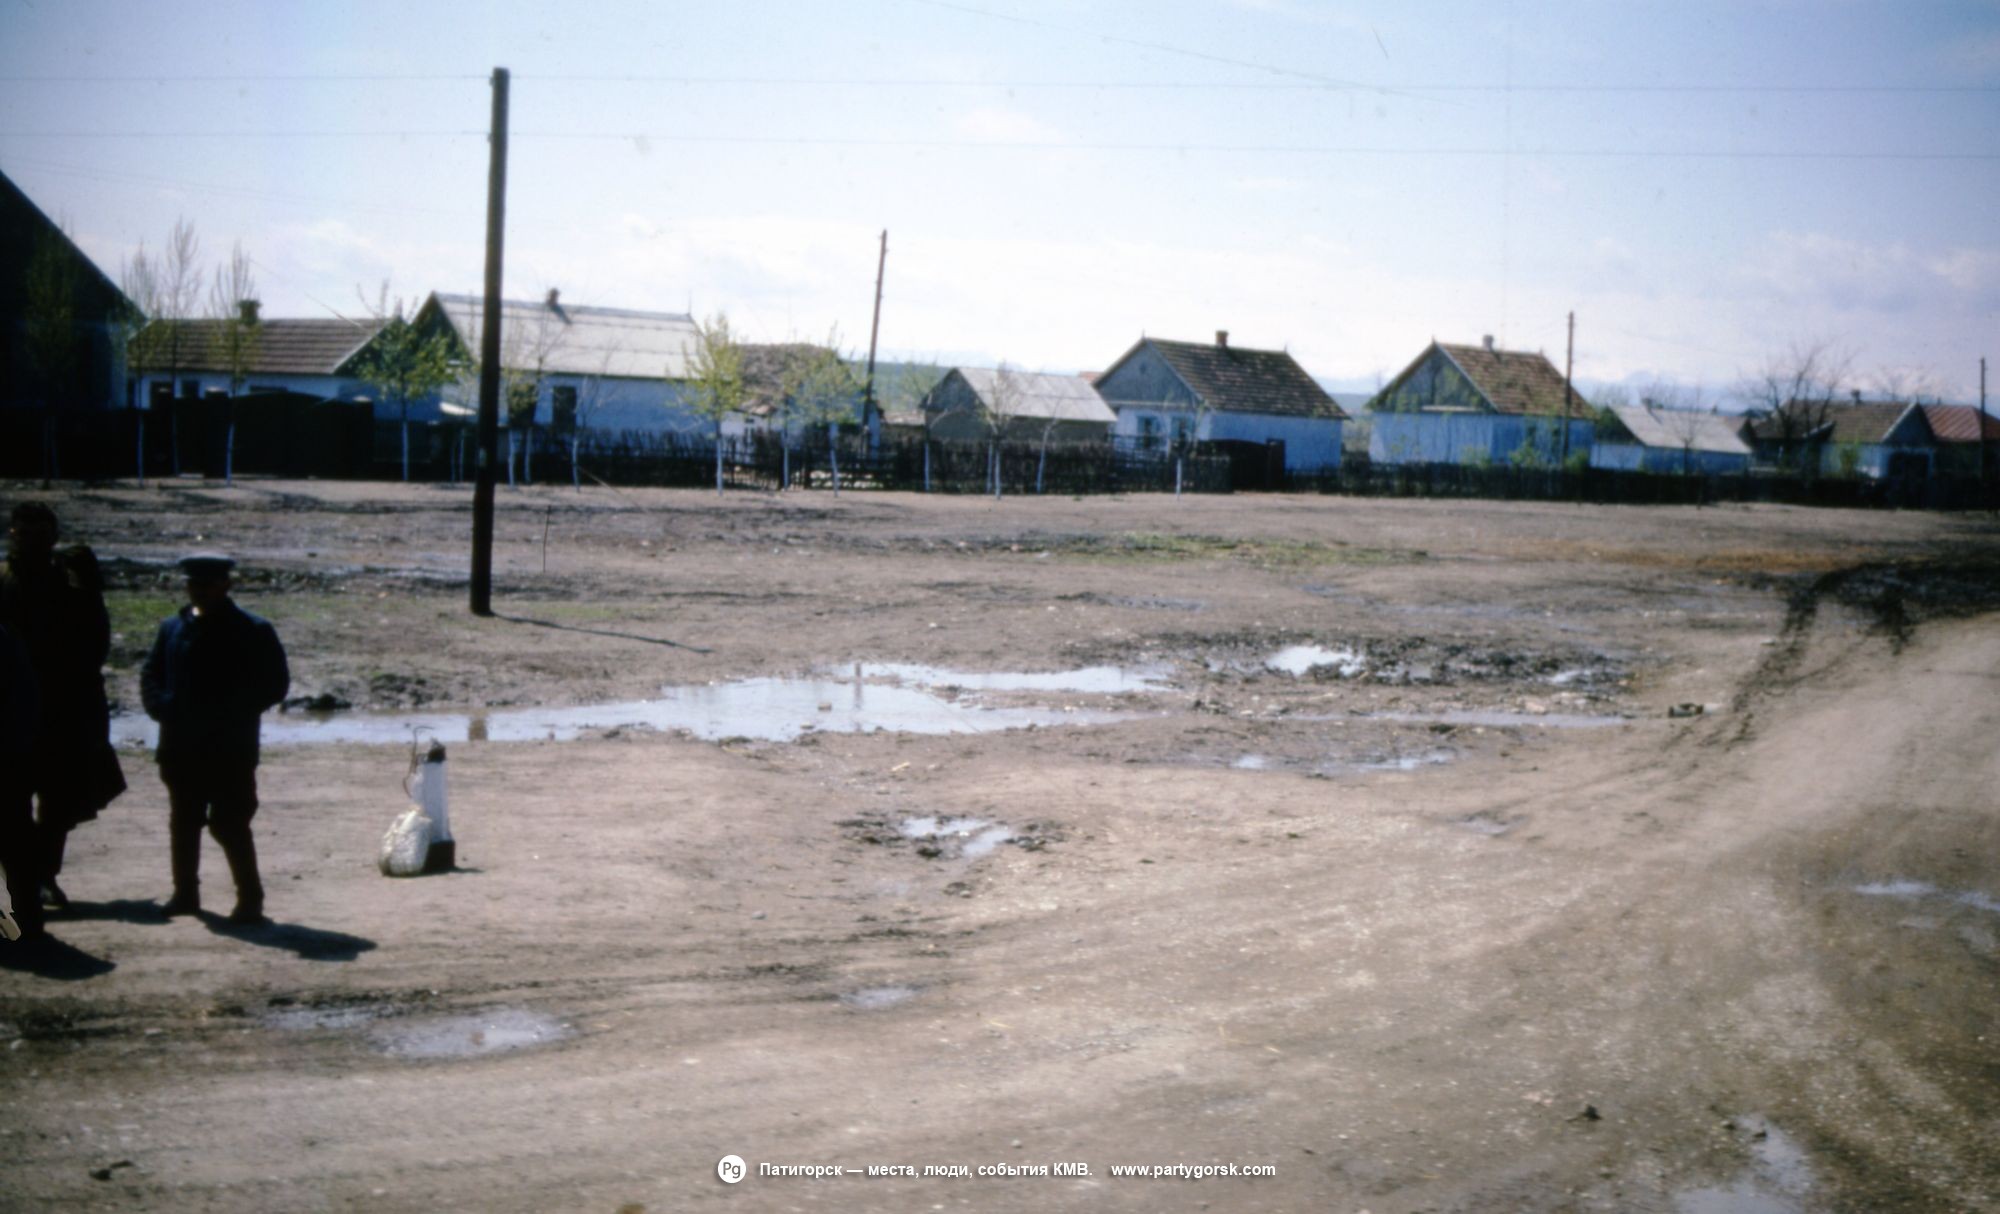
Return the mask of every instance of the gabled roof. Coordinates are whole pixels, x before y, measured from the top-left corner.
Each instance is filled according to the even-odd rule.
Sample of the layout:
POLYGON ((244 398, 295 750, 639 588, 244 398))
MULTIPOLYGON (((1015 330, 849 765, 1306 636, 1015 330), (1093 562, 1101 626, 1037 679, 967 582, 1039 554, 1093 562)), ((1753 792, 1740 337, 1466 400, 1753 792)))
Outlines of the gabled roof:
POLYGON ((1750 449, 1738 432, 1742 417, 1690 410, 1674 410, 1645 405, 1615 404, 1608 407, 1638 442, 1649 447, 1740 455, 1750 455, 1750 449))
MULTIPOLYGON (((376 335, 383 322, 372 318, 262 319, 256 326, 258 334, 246 375, 334 375, 376 335)), ((215 352, 226 322, 210 319, 179 321, 182 327, 180 369, 195 371, 228 371, 215 352)), ((134 347, 153 340, 165 322, 155 321, 133 339, 134 347)))
POLYGON ((1003 408, 1009 417, 1107 425, 1116 424, 1116 416, 1089 381, 1075 375, 1013 371, 1001 372, 993 368, 957 367, 946 378, 960 377, 983 408, 992 408, 1003 394, 1003 408))
POLYGON ((1754 438, 1765 441, 1806 438, 1837 443, 1879 444, 1884 442, 1913 411, 1922 419, 1922 407, 1910 402, 1885 401, 1823 402, 1795 400, 1786 403, 1782 410, 1791 420, 1789 427, 1784 417, 1767 415, 1752 420, 1750 427, 1754 438))
MULTIPOLYGON (((1560 372, 1539 352, 1509 351, 1483 345, 1475 346, 1433 342, 1434 347, 1451 359, 1498 413, 1560 415, 1564 412, 1565 382, 1560 372)), ((1579 391, 1569 393, 1571 417, 1589 417, 1594 409, 1579 391)))
POLYGON ((1940 442, 1953 443, 1969 443, 1981 441, 1982 435, 1985 441, 2000 441, 2000 417, 1970 405, 1921 405, 1921 411, 1934 436, 1940 442))
MULTIPOLYGON (((698 335, 690 315, 571 305, 555 301, 502 300, 502 360, 509 370, 540 370, 545 373, 640 379, 685 379, 688 355, 698 335)), ((477 354, 480 347, 483 300, 477 296, 436 293, 424 307, 439 309, 468 353, 477 354)))
POLYGON ((1105 379, 1142 349, 1152 347, 1177 377, 1209 408, 1219 412, 1344 419, 1346 413, 1288 352, 1252 349, 1217 343, 1196 343, 1148 337, 1143 339, 1102 374, 1105 379))
POLYGON ((27 293, 26 275, 40 241, 52 238, 80 273, 81 298, 77 301, 84 320, 101 321, 119 314, 136 313, 136 308, 126 296, 22 190, 4 174, 0 174, 0 268, 1 312, 10 312, 25 301, 27 293))

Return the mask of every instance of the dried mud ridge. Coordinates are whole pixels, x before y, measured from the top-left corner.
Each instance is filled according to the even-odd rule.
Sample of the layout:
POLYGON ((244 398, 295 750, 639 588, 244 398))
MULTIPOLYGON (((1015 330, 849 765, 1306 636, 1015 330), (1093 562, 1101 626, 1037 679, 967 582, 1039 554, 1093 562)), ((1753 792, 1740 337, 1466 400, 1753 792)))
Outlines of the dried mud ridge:
POLYGON ((1825 605, 1831 602, 1858 615, 1870 633, 1887 638, 1892 652, 1900 653, 1923 621, 1967 618, 2000 610, 2000 560, 1983 551, 1975 554, 1942 555, 1909 562, 1871 562, 1822 573, 1790 590, 1784 624, 1769 654, 1738 688, 1730 706, 1740 719, 1734 740, 1744 740, 1750 735, 1756 699, 1796 686, 1807 643, 1825 605))

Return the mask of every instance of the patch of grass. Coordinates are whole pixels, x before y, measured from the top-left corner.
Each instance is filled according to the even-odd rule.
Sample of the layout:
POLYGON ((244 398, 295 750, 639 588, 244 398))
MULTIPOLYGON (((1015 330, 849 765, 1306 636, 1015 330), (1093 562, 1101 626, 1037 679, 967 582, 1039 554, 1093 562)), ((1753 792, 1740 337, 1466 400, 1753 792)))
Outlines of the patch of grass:
POLYGON ((177 612, 185 599, 163 595, 142 593, 124 593, 113 591, 105 595, 112 633, 123 635, 125 643, 149 646, 160 622, 177 612))
POLYGON ((1425 554, 1415 551, 1396 551, 1309 540, 1241 539, 1230 537, 1152 533, 1125 533, 1121 535, 1078 537, 1051 547, 1064 556, 1109 563, 1145 563, 1232 559, 1262 568, 1295 568, 1332 565, 1383 564, 1421 559, 1425 554))

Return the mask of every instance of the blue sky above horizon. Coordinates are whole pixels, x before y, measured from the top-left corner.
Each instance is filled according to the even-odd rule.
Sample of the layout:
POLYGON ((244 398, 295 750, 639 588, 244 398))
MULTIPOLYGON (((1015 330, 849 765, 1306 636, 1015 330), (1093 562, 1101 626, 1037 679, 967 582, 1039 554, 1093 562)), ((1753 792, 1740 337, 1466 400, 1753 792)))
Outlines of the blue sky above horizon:
POLYGON ((506 293, 625 307, 727 313, 752 340, 825 337, 866 346, 878 232, 891 233, 881 341, 886 355, 1061 370, 1103 368, 1143 334, 1291 349, 1315 375, 1359 388, 1396 373, 1433 337, 1562 353, 1565 312, 1577 311, 1577 377, 1586 381, 1671 380, 1718 395, 1794 343, 1824 341, 1850 354, 1857 386, 1890 379, 1971 400, 2000 315, 2000 4, 1777 0, 1724 3, 1310 3, 1305 0, 886 0, 838 5, 753 0, 708 6, 14 2, 0 10, 0 165, 108 271, 186 215, 215 261, 238 239, 255 261, 267 315, 352 314, 386 277, 399 295, 477 288, 481 275, 490 68, 513 71, 506 293))

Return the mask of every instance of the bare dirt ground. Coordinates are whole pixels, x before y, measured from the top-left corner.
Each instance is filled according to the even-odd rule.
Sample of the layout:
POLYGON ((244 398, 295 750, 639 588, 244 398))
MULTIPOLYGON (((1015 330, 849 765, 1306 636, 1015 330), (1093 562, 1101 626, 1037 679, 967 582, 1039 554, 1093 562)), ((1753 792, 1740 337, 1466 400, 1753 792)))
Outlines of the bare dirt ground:
MULTIPOLYGON (((166 888, 165 798, 143 750, 124 754, 133 790, 72 839, 60 957, 30 965, 0 944, 0 1206, 18 1210, 928 1210, 1749 1211, 2000 1210, 2000 526, 1988 518, 1745 507, 1682 509, 1301 497, 1021 499, 502 489, 494 620, 465 611, 470 492, 380 485, 186 482, 5 494, 47 500, 108 562, 117 630, 111 688, 127 707, 153 623, 177 603, 174 554, 219 546, 246 559, 239 600, 279 625, 299 692, 351 702, 335 721, 408 710, 466 715, 475 738, 510 712, 660 697, 662 689, 798 676, 828 726, 774 741, 755 710, 710 733, 586 727, 574 740, 470 741, 450 749, 460 873, 399 881, 377 875, 375 848, 403 801, 406 743, 268 746, 257 823, 275 928, 154 918, 166 888), (934 686, 942 711, 1046 710, 1048 725, 983 733, 835 732, 843 713, 895 684, 861 663, 918 663, 973 675, 1123 665, 1153 679, 1143 690, 934 686), (759 1164, 1040 1169, 1063 1162, 1089 1174, 813 1179, 759 1175, 759 1164), (1195 1180, 1117 1177, 1117 1165, 1269 1165, 1273 1175, 1195 1180), (1330 651, 1301 675, 1268 664, 1295 644, 1330 651), (733 1153, 752 1174, 726 1186, 715 1168, 733 1153)), ((226 869, 210 844, 208 897, 227 909, 226 869)))

